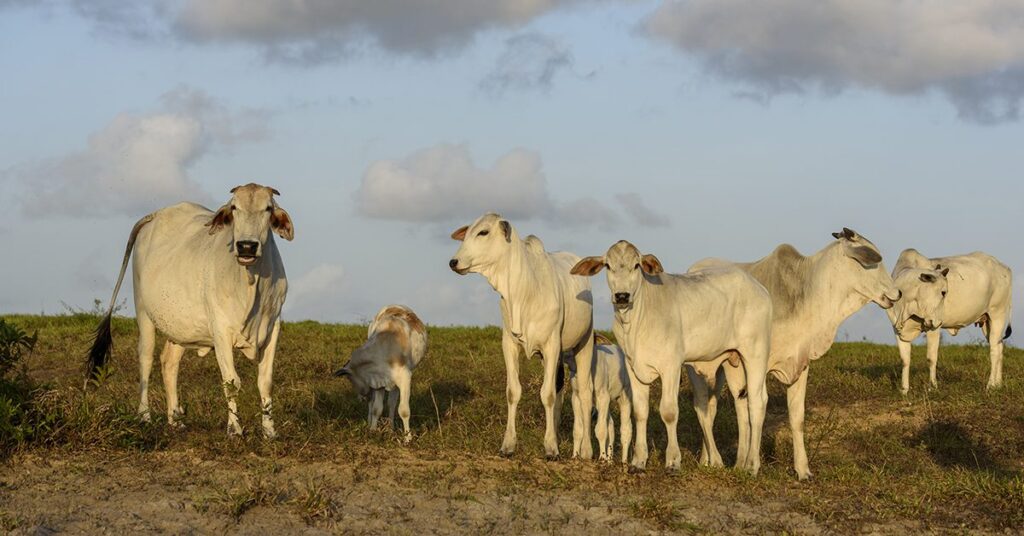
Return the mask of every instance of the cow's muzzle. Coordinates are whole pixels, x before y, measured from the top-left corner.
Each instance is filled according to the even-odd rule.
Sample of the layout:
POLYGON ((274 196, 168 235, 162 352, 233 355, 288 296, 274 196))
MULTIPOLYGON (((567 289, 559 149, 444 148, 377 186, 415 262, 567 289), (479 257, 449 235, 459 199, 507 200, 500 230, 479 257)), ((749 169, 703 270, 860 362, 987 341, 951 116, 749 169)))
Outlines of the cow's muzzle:
POLYGON ((460 275, 464 275, 468 272, 468 268, 459 268, 459 260, 456 258, 452 258, 449 262, 449 268, 453 271, 460 275))
POLYGON ((888 309, 894 306, 896 302, 902 299, 902 291, 897 289, 896 297, 891 297, 884 294, 882 296, 876 303, 884 309, 888 309))
POLYGON ((613 301, 613 305, 617 308, 625 308, 631 304, 631 297, 630 293, 626 292, 617 292, 619 293, 614 293, 612 301, 613 301))
POLYGON ((235 244, 237 261, 243 265, 250 265, 256 262, 258 258, 259 243, 255 241, 237 241, 235 244))

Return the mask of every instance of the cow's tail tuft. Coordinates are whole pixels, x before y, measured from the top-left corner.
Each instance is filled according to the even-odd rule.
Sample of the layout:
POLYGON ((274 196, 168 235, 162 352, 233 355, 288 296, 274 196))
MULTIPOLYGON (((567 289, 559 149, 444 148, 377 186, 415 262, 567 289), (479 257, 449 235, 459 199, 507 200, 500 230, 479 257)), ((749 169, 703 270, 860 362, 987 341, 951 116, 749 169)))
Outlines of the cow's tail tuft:
POLYGON ((109 311, 101 320, 96 328, 94 341, 88 354, 88 378, 93 380, 98 379, 101 370, 106 364, 111 352, 112 346, 111 314, 109 311))
POLYGON ((1003 340, 1005 340, 1009 338, 1012 334, 1012 327, 1009 323, 1007 326, 1003 340))
POLYGON ((112 346, 112 335, 111 324, 117 296, 120 288, 138 235, 143 226, 153 220, 153 214, 149 214, 140 219, 132 229, 126 247, 121 269, 107 311, 96 328, 94 341, 87 356, 87 379, 95 380, 99 378, 102 369, 106 364, 111 354, 112 346))

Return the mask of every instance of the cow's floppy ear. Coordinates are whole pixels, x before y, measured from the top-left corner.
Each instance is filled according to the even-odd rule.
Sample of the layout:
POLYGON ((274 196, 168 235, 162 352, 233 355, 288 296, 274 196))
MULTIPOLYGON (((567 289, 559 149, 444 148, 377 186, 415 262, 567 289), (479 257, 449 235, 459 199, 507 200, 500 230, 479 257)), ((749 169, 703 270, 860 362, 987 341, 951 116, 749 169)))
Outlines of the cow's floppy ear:
POLYGON ((592 276, 597 274, 604 268, 605 264, 603 257, 592 256, 581 259, 570 271, 571 275, 588 276, 592 276))
POLYGON ((868 266, 876 264, 882 261, 882 257, 878 252, 871 248, 866 246, 856 246, 858 247, 849 248, 849 255, 860 264, 864 266, 868 266))
POLYGON ((511 242, 511 226, 509 222, 505 220, 499 220, 499 224, 504 234, 505 238, 507 242, 511 242))
POLYGON ((210 227, 209 234, 214 234, 220 230, 223 226, 232 224, 233 218, 233 207, 230 203, 224 205, 217 210, 211 219, 206 225, 210 227))
POLYGON ((458 241, 464 241, 466 235, 469 227, 468 225, 459 228, 452 233, 451 236, 452 239, 458 241))
POLYGON ((641 267, 644 272, 649 275, 657 275, 663 273, 664 271, 663 267, 659 260, 653 254, 644 254, 641 259, 641 267))
POLYGON ((288 213, 283 209, 279 207, 275 207, 271 214, 271 225, 275 232, 281 237, 289 241, 292 241, 294 237, 294 230, 293 223, 288 213))
POLYGON ((937 279, 935 276, 929 273, 924 272, 919 275, 920 281, 927 283, 934 283, 937 279))

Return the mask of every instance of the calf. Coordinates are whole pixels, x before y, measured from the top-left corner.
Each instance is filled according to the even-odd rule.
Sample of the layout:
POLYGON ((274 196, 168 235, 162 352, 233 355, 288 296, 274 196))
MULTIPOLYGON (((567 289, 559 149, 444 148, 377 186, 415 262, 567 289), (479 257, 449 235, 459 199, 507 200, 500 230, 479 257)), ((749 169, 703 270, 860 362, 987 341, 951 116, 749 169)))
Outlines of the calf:
POLYGON ((387 393, 390 420, 393 428, 397 426, 395 415, 396 405, 403 424, 405 443, 412 439, 409 423, 412 373, 427 352, 427 334, 423 323, 411 309, 402 305, 388 305, 379 311, 368 329, 368 340, 353 352, 349 360, 342 368, 335 372, 335 376, 348 378, 359 396, 369 402, 368 423, 371 429, 376 428, 383 409, 384 397, 387 393))
POLYGON ((629 367, 622 349, 603 336, 595 332, 595 354, 593 366, 593 377, 597 415, 595 433, 599 446, 599 453, 601 461, 612 461, 615 438, 614 421, 609 412, 610 401, 614 400, 619 403, 620 433, 622 447, 621 460, 623 464, 627 463, 629 450, 632 438, 632 391, 629 367))

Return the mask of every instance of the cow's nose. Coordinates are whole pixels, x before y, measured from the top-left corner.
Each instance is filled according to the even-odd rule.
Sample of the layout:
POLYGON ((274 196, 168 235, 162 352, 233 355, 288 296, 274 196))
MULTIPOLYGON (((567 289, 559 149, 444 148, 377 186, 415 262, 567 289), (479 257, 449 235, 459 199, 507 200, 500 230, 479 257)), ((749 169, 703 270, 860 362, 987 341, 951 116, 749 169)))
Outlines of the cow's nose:
POLYGON ((449 261, 449 266, 453 271, 457 269, 458 264, 459 260, 454 258, 449 261))
POLYGON ((240 241, 236 242, 237 255, 244 256, 255 256, 258 248, 259 243, 255 241, 240 241))
POLYGON ((630 294, 626 292, 620 292, 614 294, 614 298, 616 303, 623 304, 628 303, 630 294))

